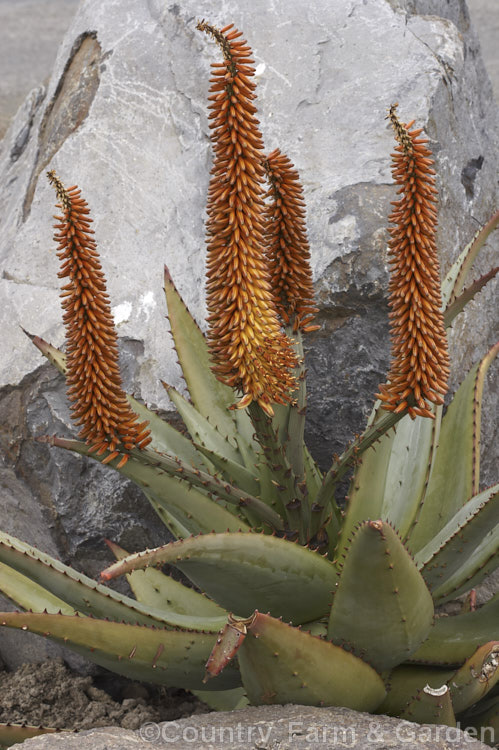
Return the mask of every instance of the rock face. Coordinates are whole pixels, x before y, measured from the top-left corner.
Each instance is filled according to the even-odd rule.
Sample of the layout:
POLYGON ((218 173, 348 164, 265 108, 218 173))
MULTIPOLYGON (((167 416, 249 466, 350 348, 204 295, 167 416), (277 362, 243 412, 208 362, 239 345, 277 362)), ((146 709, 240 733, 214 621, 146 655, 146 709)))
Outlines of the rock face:
POLYGON ((0 3, 0 27, 1 31, 0 64, 2 71, 2 85, 0 93, 0 139, 5 134, 11 119, 32 87, 38 85, 42 79, 50 76, 60 41, 67 29, 77 9, 78 0, 9 0, 0 3))
POLYGON ((146 750, 152 746, 174 747, 178 750, 188 750, 193 747, 199 750, 323 750, 327 748, 350 748, 354 750, 425 750, 430 747, 434 750, 486 750, 486 746, 475 738, 477 734, 467 734, 456 727, 420 725, 383 716, 375 716, 342 708, 313 708, 304 706, 288 705, 248 708, 228 713, 222 712, 195 716, 171 722, 145 724, 137 733, 113 727, 74 734, 46 734, 13 746, 27 750, 136 750, 146 750))
MULTIPOLYGON (((497 206, 498 141, 497 114, 464 1, 449 4, 443 0, 317 0, 288 2, 187 0, 181 3, 85 0, 60 49, 50 84, 30 93, 0 147, 0 235, 3 354, 0 366, 0 409, 2 454, 0 506, 1 527, 95 575, 107 560, 102 539, 107 535, 132 551, 166 540, 149 506, 134 487, 100 467, 33 441, 33 436, 71 431, 63 383, 23 334, 19 325, 59 346, 63 344, 56 261, 51 225, 54 197, 43 172, 53 167, 68 186, 77 182, 90 205, 120 340, 125 384, 155 409, 172 409, 158 379, 182 386, 168 332, 162 288, 162 269, 165 262, 193 315, 204 324, 204 209, 211 161, 206 102, 210 62, 218 55, 212 43, 194 28, 198 17, 222 26, 232 21, 243 30, 254 51, 259 73, 258 106, 267 151, 280 146, 296 164, 304 184, 321 330, 308 338, 310 448, 323 465, 362 427, 378 385, 384 379, 389 359, 387 312, 386 216, 394 196, 389 157, 394 141, 385 117, 387 106, 398 100, 400 117, 425 126, 436 158, 440 196, 439 246, 444 271, 497 206)), ((453 333, 453 386, 497 337, 496 287, 491 284, 457 321, 453 333)), ((499 442, 493 417, 498 409, 497 367, 491 373, 483 420, 484 480, 491 483, 499 442)), ((478 262, 476 276, 492 266, 497 240, 478 262)), ((7 665, 23 659, 8 645, 3 648, 7 665)))

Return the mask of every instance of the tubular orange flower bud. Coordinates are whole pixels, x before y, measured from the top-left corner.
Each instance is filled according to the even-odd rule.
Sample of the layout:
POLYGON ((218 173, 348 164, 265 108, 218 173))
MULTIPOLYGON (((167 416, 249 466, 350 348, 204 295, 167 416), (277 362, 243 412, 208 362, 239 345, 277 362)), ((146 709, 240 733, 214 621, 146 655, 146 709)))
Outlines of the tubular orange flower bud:
POLYGON ((208 237, 207 274, 208 340, 213 362, 213 370, 220 381, 241 391, 243 396, 237 407, 244 408, 255 400, 270 416, 273 412, 271 402, 288 403, 297 384, 291 371, 298 364, 289 339, 282 332, 271 287, 265 252, 265 220, 263 150, 262 139, 252 102, 255 98, 251 50, 238 31, 230 24, 221 31, 201 21, 197 28, 210 34, 222 48, 224 62, 212 68, 210 96, 211 122, 214 159, 208 196, 207 215, 207 233, 208 237))
POLYGON ((398 413, 407 410, 411 417, 420 416, 433 417, 429 403, 442 404, 447 388, 449 369, 447 339, 443 320, 438 256, 436 246, 436 195, 432 155, 426 144, 428 139, 420 138, 421 129, 411 130, 413 122, 406 125, 400 122, 396 114, 396 104, 388 110, 398 144, 393 155, 392 173, 396 184, 400 185, 401 198, 393 203, 394 209, 389 219, 395 226, 389 230, 391 237, 389 244, 391 275, 389 289, 392 359, 387 383, 379 386, 379 396, 385 409, 398 413))
MULTIPOLYGON (((151 442, 147 422, 139 423, 136 414, 131 410, 122 387, 118 363, 117 338, 106 292, 106 284, 95 243, 91 236, 89 208, 76 185, 66 190, 53 170, 47 174, 57 193, 63 215, 54 217, 59 221, 54 227, 58 232, 53 238, 59 243, 57 254, 62 264, 58 277, 69 279, 62 289, 63 320, 66 328, 67 393, 72 405, 72 419, 82 427, 79 434, 98 456, 110 450, 106 463, 120 455, 119 450, 131 451, 134 447, 143 448, 151 442)), ((123 455, 119 465, 123 466, 129 456, 123 455)))
POLYGON ((267 207, 267 220, 266 229, 268 245, 267 251, 272 285, 278 312, 286 324, 292 323, 294 332, 301 330, 308 332, 319 329, 312 324, 316 311, 310 264, 310 251, 306 232, 303 193, 298 174, 290 160, 276 148, 263 163, 271 186, 266 197, 271 199, 267 207))

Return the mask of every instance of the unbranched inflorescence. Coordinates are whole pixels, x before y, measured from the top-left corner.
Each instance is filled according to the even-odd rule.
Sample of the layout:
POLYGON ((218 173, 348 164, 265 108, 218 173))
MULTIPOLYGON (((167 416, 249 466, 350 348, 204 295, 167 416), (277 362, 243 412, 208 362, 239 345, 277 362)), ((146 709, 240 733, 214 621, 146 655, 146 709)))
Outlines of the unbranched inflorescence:
POLYGON ((449 365, 446 333, 443 320, 438 256, 436 246, 436 195, 432 155, 426 144, 428 139, 420 137, 422 129, 411 129, 414 123, 402 124, 397 116, 395 105, 390 108, 389 115, 398 143, 393 158, 392 174, 402 196, 391 205, 395 207, 389 219, 395 226, 390 229, 390 272, 389 297, 392 349, 392 359, 387 383, 380 386, 378 395, 385 409, 398 413, 407 411, 411 417, 420 416, 432 417, 431 404, 442 404, 447 388, 449 365))
POLYGON ((292 324, 294 333, 300 330, 307 332, 316 330, 320 327, 312 324, 314 315, 317 311, 314 300, 314 294, 310 266, 310 250, 306 232, 305 215, 305 204, 298 174, 290 160, 279 149, 275 149, 268 156, 264 163, 269 183, 266 232, 268 244, 268 254, 271 283, 279 315, 286 324, 292 324))
POLYGON ((216 376, 224 383, 243 392, 237 407, 243 408, 255 400, 270 416, 273 412, 271 402, 288 403, 296 386, 292 370, 298 363, 291 343, 282 330, 268 268, 266 227, 265 180, 263 144, 253 103, 255 85, 250 48, 232 24, 220 30, 201 21, 197 28, 210 34, 222 48, 224 60, 213 65, 210 93, 211 124, 214 158, 208 197, 207 214, 208 255, 207 260, 207 275, 208 339, 216 376))
MULTIPOLYGON (((66 190, 53 170, 47 175, 57 194, 62 215, 57 217, 55 240, 59 243, 57 255, 62 264, 59 277, 69 280, 62 288, 63 319, 66 329, 66 352, 68 397, 72 404, 72 418, 81 428, 79 435, 99 455, 111 451, 102 464, 120 456, 120 451, 131 451, 134 447, 143 448, 151 441, 146 422, 140 423, 128 403, 122 385, 118 362, 117 338, 106 292, 106 284, 90 225, 89 208, 76 185, 66 190)), ((124 453, 117 468, 125 464, 128 455, 124 453)))

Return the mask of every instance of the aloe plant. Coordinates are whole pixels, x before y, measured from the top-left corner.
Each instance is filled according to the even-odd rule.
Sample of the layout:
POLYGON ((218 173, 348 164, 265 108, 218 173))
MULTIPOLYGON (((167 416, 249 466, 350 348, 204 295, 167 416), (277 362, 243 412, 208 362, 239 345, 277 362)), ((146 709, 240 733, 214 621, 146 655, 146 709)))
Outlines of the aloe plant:
POLYGON ((17 539, 0 532, 0 589, 24 611, 0 613, 0 624, 48 636, 105 667, 137 679, 191 689, 217 710, 251 704, 292 702, 384 712, 421 722, 497 726, 499 709, 499 593, 478 610, 465 603, 460 614, 441 616, 437 607, 471 590, 499 564, 499 484, 481 490, 479 467, 480 415, 485 373, 499 350, 499 342, 472 368, 444 410, 448 370, 446 331, 470 299, 498 272, 497 267, 464 290, 464 281, 481 247, 499 222, 498 212, 462 252, 440 285, 435 236, 436 213, 433 162, 421 131, 400 121, 393 106, 389 114, 398 141, 392 170, 401 195, 390 218, 392 365, 365 429, 323 474, 303 443, 306 391, 302 336, 316 328, 302 192, 293 166, 279 150, 265 158, 255 113, 250 48, 231 25, 220 31, 203 22, 198 26, 219 42, 224 58, 215 68, 210 98, 215 156, 208 202, 208 335, 201 333, 165 268, 165 291, 171 331, 190 398, 164 385, 185 424, 186 436, 123 391, 117 368, 116 339, 87 207, 77 188, 66 189, 54 172, 48 173, 59 200, 58 239, 68 344, 66 355, 38 336, 27 335, 65 378, 81 440, 51 437, 40 439, 108 465, 139 485, 176 541, 134 555, 109 542, 117 561, 95 581, 17 539), (103 583, 126 573, 133 597, 117 593, 103 583), (156 569, 167 563, 181 571, 196 588, 189 588, 156 569), (339 483, 350 471, 352 475, 345 506, 335 500, 339 483))

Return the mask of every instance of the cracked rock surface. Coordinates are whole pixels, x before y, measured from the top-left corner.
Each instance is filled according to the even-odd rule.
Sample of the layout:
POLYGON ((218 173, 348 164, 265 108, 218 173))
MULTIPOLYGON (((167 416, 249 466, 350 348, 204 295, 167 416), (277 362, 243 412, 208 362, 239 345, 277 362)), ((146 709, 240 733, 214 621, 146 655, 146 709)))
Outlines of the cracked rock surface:
MULTIPOLYGON (((259 77, 257 105, 267 151, 280 146, 297 166, 304 184, 320 328, 306 343, 309 374, 308 432, 310 448, 324 467, 363 424, 388 367, 386 218, 395 195, 389 166, 394 139, 385 118, 387 106, 398 100, 400 116, 425 128, 435 155, 440 201, 438 244, 444 273, 467 242, 498 206, 499 141, 497 111, 464 0, 324 0, 267 2, 263 0, 202 0, 165 3, 161 0, 84 0, 61 46, 49 85, 31 92, 0 145, 0 223, 2 356, 0 360, 1 482, 0 509, 1 527, 95 576, 108 560, 102 538, 108 536, 132 551, 167 541, 140 491, 102 467, 33 441, 38 434, 71 434, 63 383, 23 334, 19 325, 59 346, 64 342, 52 225, 54 195, 43 173, 53 167, 67 186, 77 183, 89 203, 120 339, 125 385, 155 409, 171 410, 159 378, 183 388, 165 317, 162 268, 165 261, 192 314, 204 326, 204 211, 211 161, 206 99, 210 64, 219 53, 195 28, 198 17, 222 26, 232 21, 243 30, 254 51, 259 77)), ((456 321, 452 333, 452 387, 498 337, 497 282, 485 290, 456 321)), ((484 483, 494 481, 499 441, 497 419, 499 389, 496 364, 490 370, 482 422, 484 483)), ((2 633, 0 651, 9 667, 19 658, 14 643, 27 644, 24 634, 2 633)), ((497 263, 497 238, 490 241, 473 274, 475 278, 497 263)))

